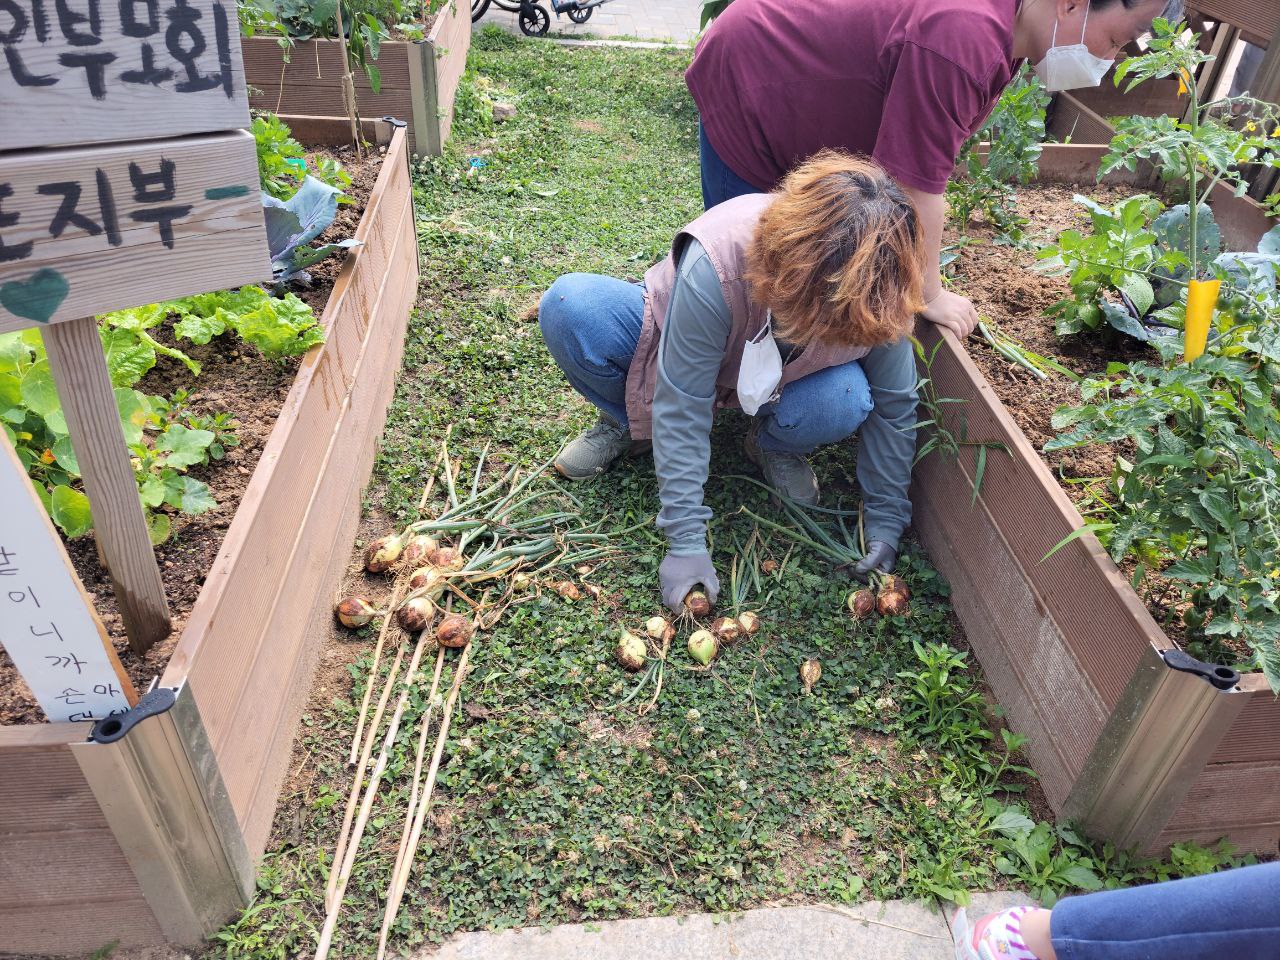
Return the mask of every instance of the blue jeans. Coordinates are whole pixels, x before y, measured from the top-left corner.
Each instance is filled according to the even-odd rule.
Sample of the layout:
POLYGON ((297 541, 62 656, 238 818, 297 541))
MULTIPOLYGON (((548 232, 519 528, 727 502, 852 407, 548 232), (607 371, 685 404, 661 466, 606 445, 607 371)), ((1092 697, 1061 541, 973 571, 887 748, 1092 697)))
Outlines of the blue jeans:
MULTIPOLYGON (((543 296, 539 310, 540 325, 547 348, 575 390, 623 426, 628 423, 625 402, 627 372, 634 357, 643 321, 644 297, 642 286, 600 275, 578 273, 561 276, 543 296)), ((789 384, 777 402, 763 406, 757 415, 762 421, 759 441, 764 450, 805 454, 824 444, 839 442, 857 431, 873 407, 868 381, 858 361, 822 370, 789 384)))
POLYGON ((1050 921, 1052 942, 1059 960, 1272 960, 1280 955, 1280 863, 1270 863, 1175 881, 1065 898, 1053 908, 1050 921))
POLYGON ((704 125, 699 120, 699 138, 702 193, 706 210, 726 201, 745 194, 763 192, 739 176, 719 157, 706 135, 704 125))

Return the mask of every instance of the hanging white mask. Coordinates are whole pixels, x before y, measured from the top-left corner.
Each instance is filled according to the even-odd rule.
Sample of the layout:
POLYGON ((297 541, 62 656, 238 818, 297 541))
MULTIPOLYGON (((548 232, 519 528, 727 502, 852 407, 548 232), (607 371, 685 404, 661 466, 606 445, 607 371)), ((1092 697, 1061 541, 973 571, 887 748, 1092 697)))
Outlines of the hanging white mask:
POLYGON ((772 333, 771 316, 770 311, 766 316, 766 323, 757 336, 744 344, 736 386, 737 397, 744 412, 751 416, 755 415, 762 406, 773 399, 782 378, 782 359, 772 333))
MULTIPOLYGON (((1034 66, 1034 71, 1050 92, 1058 92, 1075 89, 1099 86, 1106 73, 1114 65, 1114 60, 1107 60, 1094 56, 1083 41, 1087 28, 1089 8, 1086 4, 1086 13, 1081 35, 1081 42, 1073 45, 1056 46, 1056 36, 1058 25, 1056 20, 1050 48, 1042 61, 1034 66)), ((1084 0, 1088 5, 1092 0, 1084 0)))

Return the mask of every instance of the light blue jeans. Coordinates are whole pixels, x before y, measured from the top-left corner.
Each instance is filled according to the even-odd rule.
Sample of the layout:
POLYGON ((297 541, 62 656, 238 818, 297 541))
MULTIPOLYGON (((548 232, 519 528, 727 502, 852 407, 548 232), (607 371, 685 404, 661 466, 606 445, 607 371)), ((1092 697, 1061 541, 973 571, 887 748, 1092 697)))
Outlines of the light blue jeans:
POLYGON ((1280 863, 1270 863, 1164 883, 1089 894, 1063 899, 1053 909, 1050 922, 1052 943, 1059 960, 1274 960, 1280 956, 1280 863))
MULTIPOLYGON (((547 348, 574 389, 620 424, 628 424, 625 402, 627 372, 634 357, 643 321, 644 298, 642 286, 605 276, 579 273, 560 276, 542 298, 539 315, 541 328, 547 348)), ((856 433, 873 407, 867 376, 857 361, 823 370, 789 384, 778 401, 760 408, 760 446, 769 451, 807 454, 822 445, 838 442, 856 433)))

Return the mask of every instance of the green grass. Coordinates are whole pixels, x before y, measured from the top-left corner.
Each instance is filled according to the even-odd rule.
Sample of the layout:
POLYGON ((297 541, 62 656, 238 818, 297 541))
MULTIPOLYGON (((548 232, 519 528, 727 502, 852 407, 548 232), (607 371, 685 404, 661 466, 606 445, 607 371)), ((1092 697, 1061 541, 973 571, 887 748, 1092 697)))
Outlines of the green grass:
MULTIPOLYGON (((477 642, 425 837, 395 931, 399 949, 464 930, 801 902, 963 895, 966 889, 1024 883, 1047 896, 1081 885, 1127 882, 1216 865, 1220 857, 1187 847, 1175 868, 1086 847, 1068 830, 1036 825, 1010 803, 1006 742, 991 736, 976 677, 959 652, 945 584, 912 546, 902 564, 914 594, 912 616, 854 625, 842 610, 848 585, 817 560, 799 551, 749 599, 765 626, 705 671, 696 671, 678 642, 654 710, 638 715, 652 688, 627 701, 637 681, 611 662, 618 624, 637 626, 659 609, 655 578, 663 542, 647 523, 659 507, 651 465, 641 461, 576 489, 587 516, 637 530, 617 538, 625 556, 591 574, 607 599, 569 603, 550 595, 516 609, 477 642), (824 672, 812 696, 802 695, 796 669, 813 656, 824 672)), ((453 424, 452 449, 471 470, 483 443, 494 440, 490 470, 541 462, 593 414, 567 387, 542 345, 536 324, 520 317, 559 273, 580 269, 637 279, 699 208, 695 110, 681 83, 688 52, 556 47, 487 30, 477 35, 450 151, 416 167, 423 277, 421 308, 412 321, 404 365, 367 504, 389 526, 411 520, 444 431, 453 424), (487 95, 517 104, 517 118, 495 128, 488 121, 487 95)), ((349 784, 342 765, 368 663, 368 641, 351 646, 352 694, 314 702, 301 735, 304 774, 296 794, 284 798, 254 905, 210 947, 211 955, 263 958, 307 954, 320 924, 325 868, 349 784)), ((334 955, 371 956, 410 784, 416 721, 426 698, 415 694, 348 893, 334 955)), ((738 506, 771 513, 758 488, 725 478, 743 470, 741 418, 725 417, 716 429, 709 496, 718 564, 726 579, 735 548, 753 532, 738 506)), ((844 445, 817 457, 830 497, 854 501, 851 451, 844 445)), ((775 537, 766 550, 783 561, 789 545, 775 537)))

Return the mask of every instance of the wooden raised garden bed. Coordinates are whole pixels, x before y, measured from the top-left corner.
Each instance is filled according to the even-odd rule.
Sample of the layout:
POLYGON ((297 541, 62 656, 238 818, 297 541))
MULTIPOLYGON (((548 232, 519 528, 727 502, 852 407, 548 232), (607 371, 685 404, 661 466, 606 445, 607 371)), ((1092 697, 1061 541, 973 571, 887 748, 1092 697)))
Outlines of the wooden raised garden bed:
MULTIPOLYGON (((375 94, 362 71, 355 71, 357 103, 362 119, 395 117, 408 123, 409 149, 416 155, 440 155, 451 128, 454 101, 470 45, 471 27, 469 9, 452 0, 439 10, 427 36, 423 41, 389 41, 382 43, 376 63, 381 75, 380 91, 375 94)), ((242 38, 245 74, 250 90, 250 104, 254 108, 287 115, 346 117, 341 87, 342 59, 339 44, 333 40, 300 40, 286 51, 273 36, 242 38)))
MULTIPOLYGON (((971 447, 957 459, 933 452, 918 465, 915 476, 916 527, 934 562, 953 585, 954 606, 1013 729, 1029 737, 1025 751, 1056 814, 1080 821, 1092 834, 1153 851, 1185 838, 1207 843, 1224 836, 1244 850, 1275 854, 1280 840, 1280 704, 1260 674, 1248 674, 1227 691, 1166 665, 1160 654, 1175 648, 1095 537, 1087 534, 1045 559, 1054 547, 1085 521, 964 348, 946 333, 931 370, 938 395, 965 401, 947 409, 970 440, 1002 442, 1009 452, 990 451, 976 504, 968 506, 978 462, 971 447)), ((1223 191, 1212 202, 1226 242, 1234 249, 1253 249, 1270 224, 1256 204, 1223 191)), ((1043 181, 1092 184, 1104 148, 1049 145, 1039 166, 1043 181)), ((939 340, 939 329, 927 324, 919 331, 928 350, 939 340)))
POLYGON ((198 944, 246 902, 254 886, 254 863, 264 847, 317 652, 309 642, 318 621, 330 617, 332 594, 346 565, 376 441, 392 394, 409 312, 417 289, 418 266, 407 140, 402 128, 393 136, 355 236, 364 243, 347 255, 320 320, 327 338, 306 355, 153 699, 177 702, 113 743, 86 742, 86 724, 50 723, 0 729, 0 954, 87 954, 114 940, 126 947, 163 943, 198 944))

